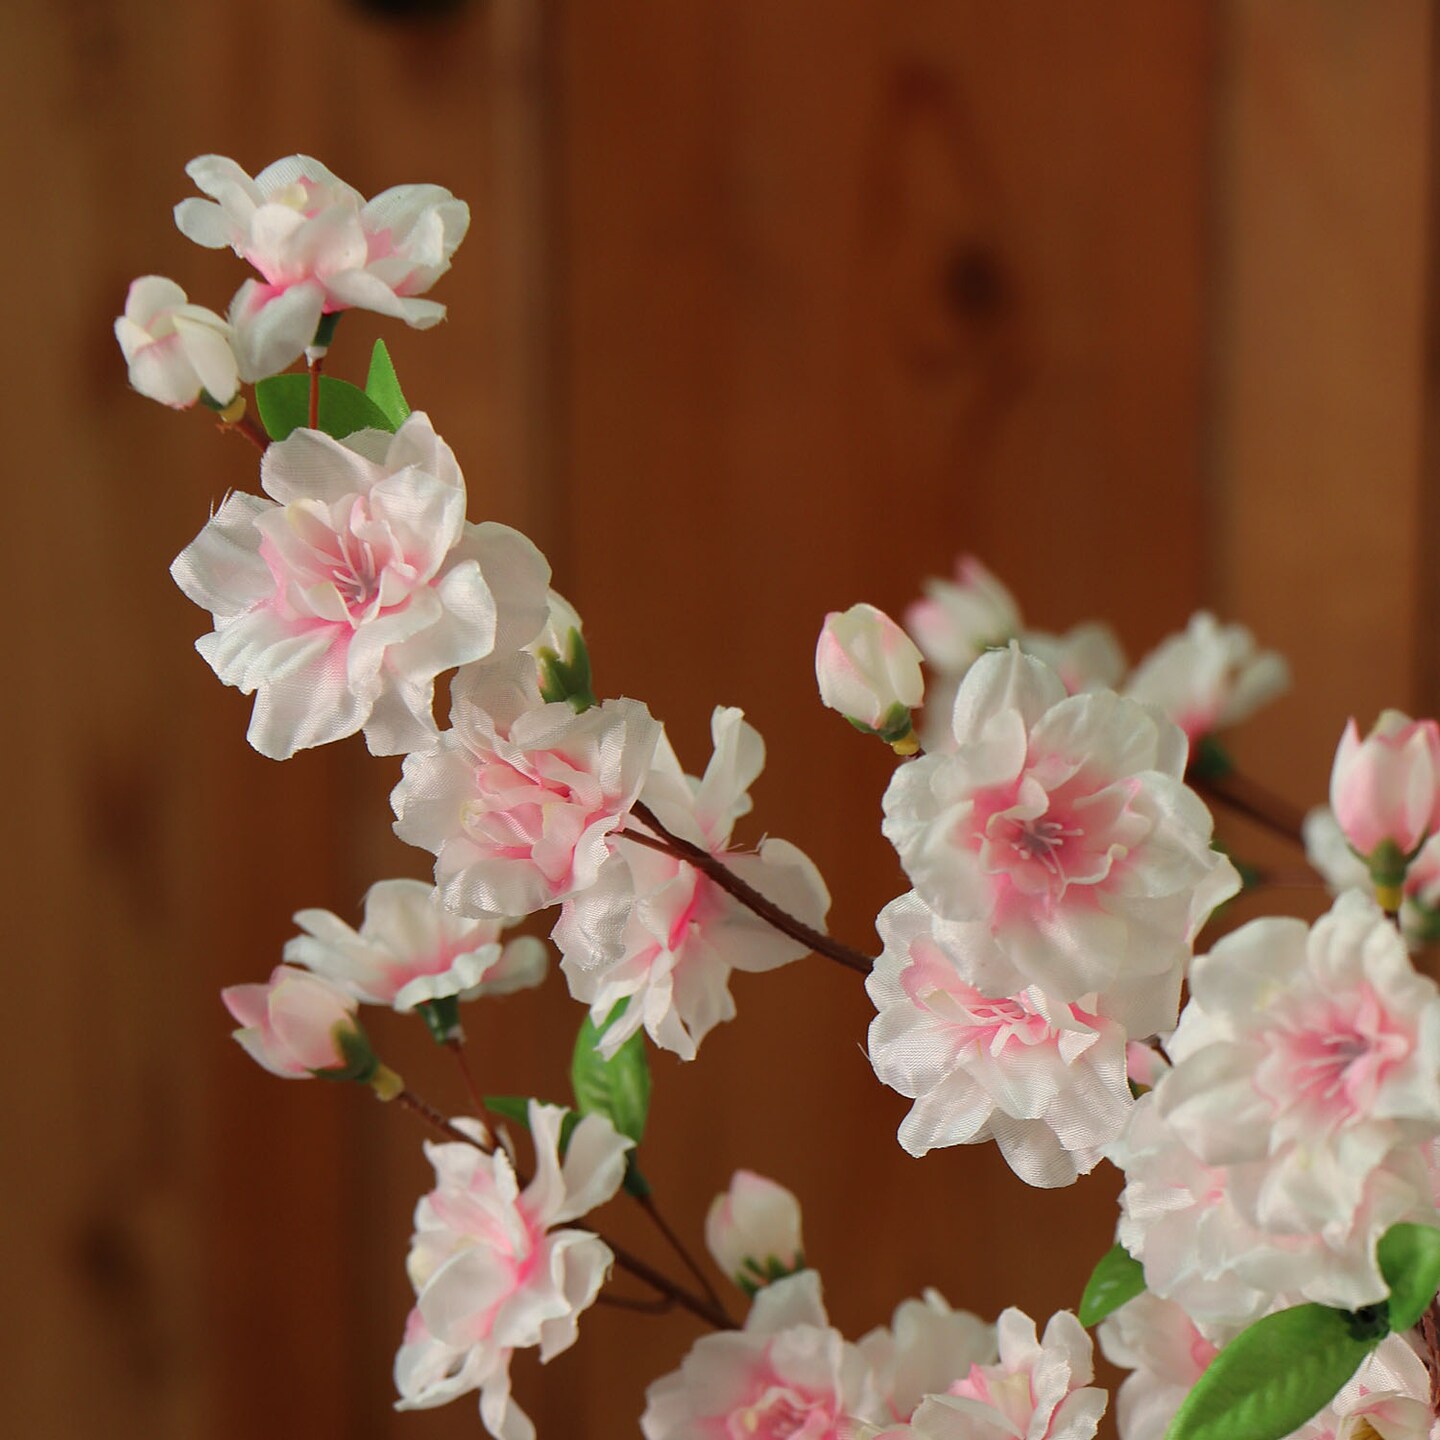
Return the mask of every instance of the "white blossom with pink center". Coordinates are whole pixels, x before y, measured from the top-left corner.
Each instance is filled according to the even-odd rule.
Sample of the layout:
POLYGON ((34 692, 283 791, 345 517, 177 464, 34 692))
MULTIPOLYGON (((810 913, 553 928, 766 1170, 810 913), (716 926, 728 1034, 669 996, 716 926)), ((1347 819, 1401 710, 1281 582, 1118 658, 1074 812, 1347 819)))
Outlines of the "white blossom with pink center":
POLYGON ((227 405, 237 394, 239 381, 229 325, 211 310, 189 303, 185 291, 170 279, 148 275, 133 281, 127 294, 124 315, 116 319, 113 330, 129 368, 129 382, 140 394, 174 408, 187 408, 195 403, 203 390, 216 402, 227 405))
POLYGON ((1429 1404, 1430 1384, 1425 1365, 1403 1336, 1393 1334, 1384 1338, 1332 1401, 1321 1413, 1294 1433, 1293 1440, 1381 1440, 1431 1440, 1440 1430, 1429 1404))
POLYGON ((1289 917, 1253 921, 1222 940, 1192 967, 1190 1000, 1166 1048, 1175 1067, 1156 1088, 1161 1117, 1206 1165, 1263 1164, 1267 1175, 1252 1218, 1264 1228, 1294 1235, 1348 1221, 1361 1202, 1368 1175, 1393 1152, 1440 1136, 1440 993, 1432 981, 1416 972, 1399 935, 1373 901, 1349 891, 1312 927, 1289 917))
POLYGON ((1126 684, 1125 693, 1135 700, 1152 705, 1181 727, 1192 744, 1206 735, 1239 722, 1290 688, 1289 664, 1278 653, 1258 649, 1251 633, 1240 625, 1221 625, 1210 612, 1196 612, 1183 632, 1168 637, 1138 665, 1126 684))
POLYGON ((222 990, 222 1001, 241 1027, 232 1033, 235 1039, 260 1066, 281 1078, 306 1078, 329 1071, 342 1072, 351 1066, 352 1057, 346 1053, 346 1041, 361 1038, 355 1018, 356 1000, 329 980, 286 965, 277 966, 266 983, 232 986, 222 990))
POLYGON ((541 984, 548 967, 547 947, 537 937, 521 936, 504 941, 504 932, 511 922, 504 917, 464 918, 442 907, 433 885, 408 878, 376 882, 365 896, 363 920, 358 932, 327 909, 309 909, 296 913, 294 920, 305 933, 287 942, 284 959, 331 979, 362 1002, 389 1006, 404 1014, 422 1003, 451 998, 468 1000, 483 996, 499 996, 541 984))
POLYGON ((1431 834, 1440 829, 1440 727, 1434 719, 1413 720, 1399 711, 1386 710, 1363 740, 1353 719, 1348 722, 1335 755, 1330 782, 1330 803, 1335 819, 1350 845, 1360 856, 1370 858, 1385 844, 1399 852, 1397 859, 1415 852, 1431 834))
POLYGON ((432 713, 434 678, 448 668, 529 642, 545 620, 548 564, 527 538, 505 525, 466 523, 464 483, 455 459, 423 413, 414 412, 395 435, 363 430, 342 441, 303 428, 267 450, 260 466, 265 498, 232 493, 170 570, 181 590, 214 616, 215 630, 196 645, 222 681, 257 697, 247 737, 260 753, 279 759, 363 730, 371 753, 394 754, 428 743, 436 733, 432 713))
POLYGON ((743 1330, 705 1336, 696 1342, 679 1369, 650 1385, 640 1427, 647 1440, 850 1440, 861 1422, 884 1423, 885 1418, 871 1372, 860 1350, 830 1325, 822 1303, 819 1276, 810 1269, 763 1288, 755 1299, 743 1330))
POLYGON ((1340 1205, 1326 1224, 1300 1229, 1261 1225, 1256 1217, 1268 1207, 1273 1188, 1267 1159, 1228 1166, 1208 1164, 1189 1149, 1159 1107, 1172 1071, 1137 1102, 1126 1130, 1108 1157, 1126 1173, 1117 1238, 1143 1264, 1147 1290, 1177 1302, 1202 1327, 1245 1323, 1269 1311, 1281 1297, 1289 1304, 1307 1300, 1354 1309, 1383 1300, 1389 1291, 1376 1263, 1374 1246, 1390 1226, 1399 1222, 1438 1223, 1428 1145, 1397 1149, 1364 1177, 1358 1202, 1350 1209, 1340 1205))
MULTIPOLYGON (((500 1440, 533 1440, 535 1428, 510 1396, 509 1364, 514 1350, 538 1346, 543 1364, 575 1343, 578 1314, 594 1302, 614 1257, 603 1241, 589 1231, 561 1228, 612 1197, 622 1183, 631 1140, 617 1133, 606 1118, 592 1114, 578 1121, 562 1163, 557 1155, 564 1109, 530 1101, 529 1114, 537 1174, 521 1191, 511 1160, 502 1149, 488 1154, 466 1143, 426 1143, 426 1153, 436 1171, 436 1188, 418 1203, 407 1267, 417 1298, 394 1368, 401 1409, 430 1408, 478 1388, 481 1416, 488 1432, 500 1440)), ((474 1122, 459 1119, 454 1124, 481 1134, 474 1122)))
POLYGON ((1237 891, 1241 881, 1229 861, 1210 847, 1212 817, 1182 780, 1187 746, 1180 729, 1137 703, 1105 691, 1070 697, 1054 672, 1013 645, 977 660, 962 682, 954 711, 954 753, 924 756, 899 768, 886 791, 884 828, 921 898, 943 919, 962 925, 970 979, 991 995, 1013 995, 1033 985, 1066 1004, 1099 994, 1103 1012, 1137 1037, 1170 1029, 1192 940, 1216 904, 1237 891))
POLYGON ((1006 1309, 997 1321, 998 1364, 973 1364, 967 1376, 949 1386, 947 1393, 930 1395, 918 1407, 910 1423, 912 1434, 925 1440, 1087 1440, 1095 1434, 1107 1403, 1106 1391, 1093 1385, 1093 1349, 1089 1336, 1070 1312, 1059 1312, 1048 1322, 1043 1339, 1037 1339, 1035 1323, 1019 1309, 1006 1309))
POLYGON ((189 198, 175 206, 175 223, 188 238, 207 248, 231 247, 263 277, 244 283, 230 311, 243 379, 254 380, 283 371, 312 343, 322 315, 359 307, 397 318, 416 328, 429 328, 445 316, 445 306, 419 297, 445 273, 469 225, 469 207, 438 185, 395 186, 369 201, 311 157, 296 154, 273 163, 252 179, 233 159, 208 154, 191 161, 185 171, 209 199, 189 198))
POLYGON ((954 581, 932 578, 925 583, 925 598, 910 605, 904 616, 905 628, 921 649, 927 662, 940 674, 960 676, 989 648, 1005 645, 1021 631, 1021 611, 1011 592, 975 557, 963 554, 957 561, 954 581))
POLYGON ((947 943, 960 928, 940 923, 913 892, 887 905, 877 923, 885 947, 865 985, 879 1012, 869 1031, 869 1054, 880 1080, 916 1101, 899 1130, 900 1143, 911 1154, 922 1155, 935 1147, 995 1140, 1013 1170, 1032 1186, 1065 1186, 1093 1168, 1120 1133, 1133 1102, 1127 1080, 1125 1030, 1097 1013, 1094 996, 1069 1004, 1056 1001, 1035 985, 1010 994, 988 995, 970 977, 965 951, 947 943))
MULTIPOLYGON (((553 934, 572 995, 588 1003, 597 1026, 624 999, 630 1004, 605 1031, 601 1050, 609 1055, 643 1026, 657 1045, 690 1060, 708 1031, 737 1013, 729 987, 731 972, 763 973, 802 957, 807 947, 775 930, 685 861, 622 838, 593 885, 568 901, 553 934)), ((734 822, 752 808, 748 792, 764 765, 764 742, 738 709, 717 706, 712 716, 713 755, 702 778, 686 777, 666 738, 661 739, 641 798, 669 832, 704 849, 775 904, 814 927, 822 925, 829 906, 829 894, 816 868, 798 848, 779 838, 766 838, 753 854, 729 850, 734 822)), ((643 822, 632 818, 628 828, 643 829, 643 822)))
POLYGON ((648 773, 662 729, 640 701, 616 699, 578 713, 566 702, 542 704, 530 655, 462 669, 452 684, 451 726, 429 749, 406 756, 402 780, 391 795, 399 837, 436 855, 435 879, 444 905, 465 915, 529 915, 594 885, 648 773))
POLYGON ((968 1311, 953 1309, 938 1291, 928 1288, 920 1299, 906 1299, 895 1310, 890 1328, 880 1327, 864 1336, 858 1343, 873 1372, 886 1408, 895 1420, 908 1421, 926 1395, 946 1392, 957 1380, 970 1374, 972 1367, 994 1364, 998 1357, 996 1327, 968 1311))
POLYGON ((1169 1424, 1190 1391, 1221 1348, 1240 1331, 1238 1326, 1213 1327, 1207 1336, 1177 1303, 1145 1291, 1112 1313, 1099 1326, 1097 1335, 1103 1354, 1113 1364, 1133 1372, 1122 1383, 1116 1396, 1117 1428, 1121 1440, 1163 1440, 1169 1424))
MULTIPOLYGON (((1314 807, 1304 818, 1302 832, 1308 861, 1321 874, 1334 895, 1353 888, 1373 897, 1375 888, 1366 864, 1350 847, 1329 806, 1314 807)), ((1401 930, 1412 950, 1440 938, 1440 834, 1428 839, 1406 869, 1399 919, 1401 930)))

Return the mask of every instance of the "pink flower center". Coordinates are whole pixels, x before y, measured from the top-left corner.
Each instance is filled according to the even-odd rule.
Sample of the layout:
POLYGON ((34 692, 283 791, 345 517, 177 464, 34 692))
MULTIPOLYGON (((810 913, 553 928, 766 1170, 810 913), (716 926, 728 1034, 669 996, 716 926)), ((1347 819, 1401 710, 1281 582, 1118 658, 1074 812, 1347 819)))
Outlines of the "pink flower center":
POLYGON ((1367 985, 1349 996, 1329 996, 1317 1010, 1307 1007, 1268 1036, 1268 1052, 1256 1072, 1256 1085, 1283 1113, 1293 1111, 1333 1128, 1369 1116, 1389 1075, 1411 1053, 1412 1040, 1386 1012, 1374 990, 1367 985))
POLYGON ((832 1434, 832 1416, 827 1407, 805 1399, 792 1390, 772 1386, 755 1404, 736 1411, 728 1418, 727 1431, 732 1440, 822 1440, 832 1434))

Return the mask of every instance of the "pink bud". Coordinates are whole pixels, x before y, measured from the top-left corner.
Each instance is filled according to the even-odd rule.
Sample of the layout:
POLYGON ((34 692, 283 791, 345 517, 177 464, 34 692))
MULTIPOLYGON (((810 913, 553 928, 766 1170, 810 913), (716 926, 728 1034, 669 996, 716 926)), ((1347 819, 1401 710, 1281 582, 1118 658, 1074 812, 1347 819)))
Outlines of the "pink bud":
POLYGON ((1336 753, 1330 784, 1331 807, 1348 843, 1359 855, 1368 859, 1387 841, 1404 856, 1414 852, 1440 825, 1440 729, 1434 720, 1415 721, 1395 710, 1383 711, 1369 735, 1361 740, 1354 718, 1349 721, 1336 753))
MULTIPOLYGON (((284 1078, 306 1078, 320 1072, 337 1072, 337 1076, 366 1068, 356 1060, 368 1055, 368 1045, 354 1017, 358 1002, 333 983, 307 971, 280 964, 266 983, 234 986, 221 991, 224 1004, 241 1026, 233 1036, 264 1069, 284 1078)), ((353 1078, 367 1078, 358 1073, 353 1078)))
POLYGON ((715 1198, 706 1217, 705 1242, 720 1268, 744 1289, 753 1290, 804 1266, 800 1206, 795 1196, 780 1184, 750 1171, 736 1171, 727 1192, 715 1198))
POLYGON ((815 665, 822 702, 854 722, 875 730, 889 739, 892 728, 909 733, 909 713, 923 699, 920 652, 902 629, 887 614, 868 604, 857 604, 845 612, 829 612, 817 642, 815 665))

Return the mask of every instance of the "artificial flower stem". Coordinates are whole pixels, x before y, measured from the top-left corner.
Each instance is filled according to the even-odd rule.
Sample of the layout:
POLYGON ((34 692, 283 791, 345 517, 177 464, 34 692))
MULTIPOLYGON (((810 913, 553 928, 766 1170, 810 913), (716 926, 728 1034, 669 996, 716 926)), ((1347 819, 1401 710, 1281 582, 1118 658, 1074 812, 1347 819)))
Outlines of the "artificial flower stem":
POLYGON ((1430 1410, 1433 1415, 1440 1417, 1440 1300, 1432 1300, 1429 1306, 1421 1317, 1420 1328, 1424 1346, 1423 1358, 1430 1379, 1429 1398, 1430 1410))
POLYGON ((493 1147, 482 1142, 445 1119, 441 1113, 407 1087, 394 1096, 401 1104, 418 1115, 432 1128, 449 1140, 467 1144, 486 1154, 493 1154, 493 1147))
POLYGON ((1297 845, 1303 846, 1301 812, 1288 801, 1276 795, 1236 770, 1222 776, 1190 779, 1190 784, 1202 796, 1218 802, 1297 845))
POLYGON ((770 925, 814 951, 861 974, 868 975, 872 968, 872 959, 806 924, 777 905, 743 880, 707 851, 669 832, 648 807, 637 801, 631 813, 654 833, 654 837, 628 828, 620 832, 622 837, 686 861, 770 925))
POLYGON ((455 1058, 463 1079, 466 1090, 477 1117, 487 1108, 469 1065, 465 1052, 463 1035, 454 1035, 445 1041, 445 1046, 455 1058))
POLYGON ((596 1297, 596 1302, 616 1308, 649 1314, 665 1314, 674 1308, 676 1302, 672 1296, 662 1295, 650 1300, 614 1294, 602 1290, 596 1297))
POLYGON ((722 1306, 695 1295, 597 1231, 597 1235, 613 1253, 617 1264, 647 1284, 659 1294, 667 1297, 717 1330, 734 1330, 739 1328, 722 1306))
POLYGON ((723 1310, 723 1305, 717 1292, 702 1268, 664 1217, 650 1194, 636 1196, 637 1201, 686 1267, 699 1283, 712 1304, 723 1310))
POLYGON ((308 421, 309 429, 319 430, 320 383, 324 360, 324 350, 316 354, 313 350, 307 353, 307 361, 309 373, 309 390, 308 421))

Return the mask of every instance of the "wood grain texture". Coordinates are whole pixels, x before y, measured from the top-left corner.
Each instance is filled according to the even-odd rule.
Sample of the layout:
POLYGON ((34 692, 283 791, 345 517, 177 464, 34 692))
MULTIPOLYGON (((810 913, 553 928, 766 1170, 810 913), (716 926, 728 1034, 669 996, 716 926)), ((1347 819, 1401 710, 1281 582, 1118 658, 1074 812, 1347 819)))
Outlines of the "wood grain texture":
MULTIPOLYGON (((396 765, 346 745, 275 767, 242 746, 248 702, 221 689, 188 647, 204 621, 169 585, 164 569, 227 488, 254 486, 245 445, 127 395, 106 325, 132 276, 159 268, 217 307, 240 277, 233 259, 185 247, 168 220, 187 158, 213 149, 249 165, 308 149, 365 190, 431 177, 471 200, 474 227, 439 291, 453 316, 437 337, 385 330, 406 386, 461 456, 477 517, 518 523, 548 551, 561 589, 584 611, 601 690, 646 698, 692 770, 704 766, 711 706, 741 704, 768 740, 771 762, 741 839, 779 833, 809 850, 831 883, 836 933, 870 948, 875 911, 904 885, 876 823, 890 761, 817 705, 809 661, 822 614, 864 598, 895 611, 968 549, 1010 581, 1037 625, 1111 617, 1134 657, 1207 600, 1295 657, 1298 695, 1240 746, 1301 798, 1317 791, 1343 713, 1414 698, 1429 620, 1416 516, 1433 513, 1421 442, 1434 44, 1420 0, 1179 6, 1043 3, 488 3, 424 25, 384 26, 340 5, 20 3, 0 75, 13 193, 43 198, 43 223, 4 227, 11 321, 9 575, 24 604, 0 726, 11 766, 9 1074, 25 1078, 0 1134, 11 1182, 1 1224, 10 1304, 0 1308, 0 1432, 28 1435, 413 1437, 479 1434, 471 1400, 425 1416, 390 1412, 389 1362, 410 1295, 402 1269, 409 1213, 428 1176, 409 1122, 356 1093, 271 1082, 226 1043, 216 989, 269 971, 301 905, 354 913, 371 880, 426 867, 385 830, 396 765)), ((736 1166, 760 1168, 798 1190, 835 1321, 856 1336, 929 1283, 977 1311, 1070 1304, 1111 1230, 1113 1175, 1055 1195, 1024 1189, 988 1147, 907 1160, 892 1138, 905 1104, 878 1086, 860 1049, 872 1010, 854 976, 814 959, 734 984, 740 1011, 691 1066, 660 1056, 647 1172, 688 1236, 736 1166)), ((548 1372, 520 1357, 515 1386, 547 1438, 633 1435, 646 1383, 676 1364, 695 1328, 598 1308, 548 1372)), ((561 1097, 576 1009, 558 982, 475 1015, 471 1039, 486 1088, 561 1097)), ((461 1094, 422 1034, 380 1020, 384 1048, 446 1107, 461 1094)), ((334 368, 358 374, 377 325, 344 323, 334 368)), ((659 1259, 641 1217, 615 1204, 605 1228, 659 1259)))

